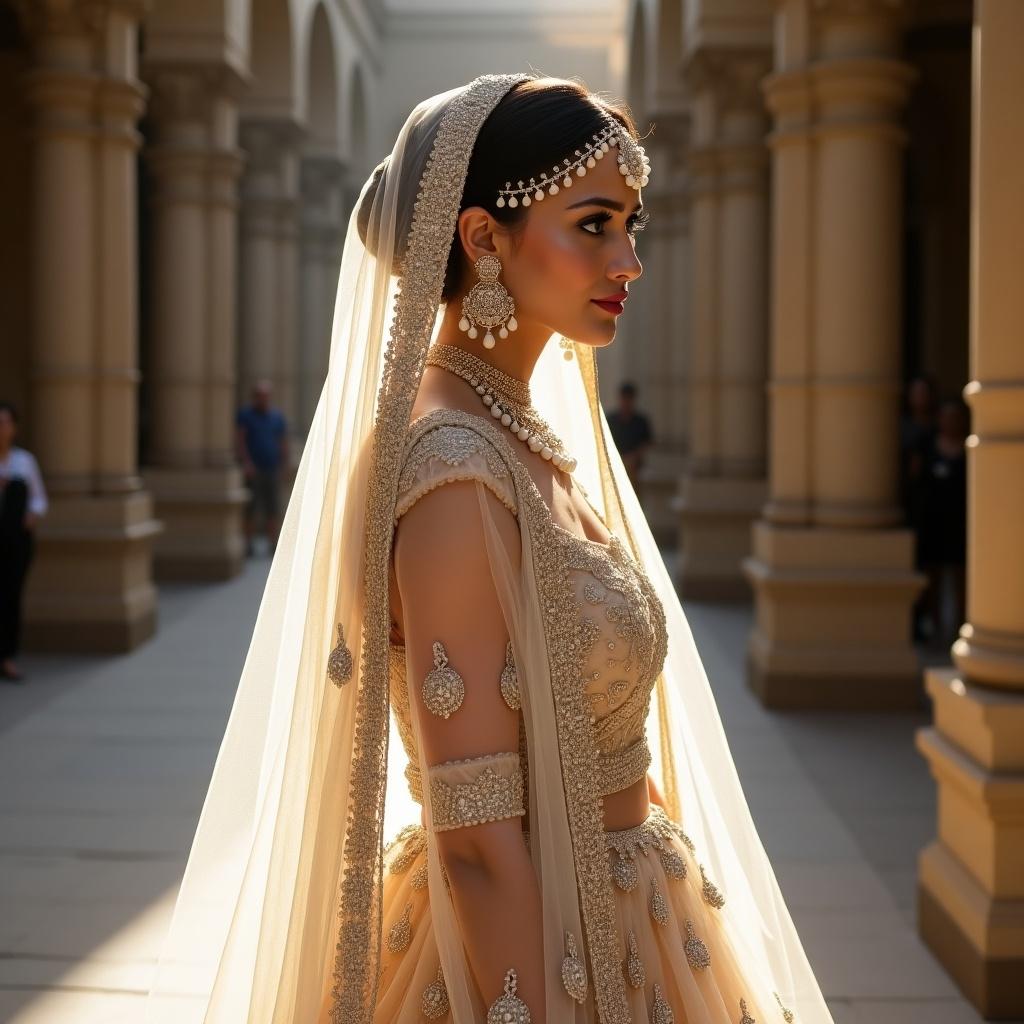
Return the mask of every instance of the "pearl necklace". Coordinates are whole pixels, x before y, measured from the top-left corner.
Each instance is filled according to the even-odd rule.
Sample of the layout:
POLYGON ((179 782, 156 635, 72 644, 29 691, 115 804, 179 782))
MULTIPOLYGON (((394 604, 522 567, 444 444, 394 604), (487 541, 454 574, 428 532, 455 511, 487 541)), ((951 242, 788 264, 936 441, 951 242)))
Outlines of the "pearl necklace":
POLYGON ((566 453, 559 439, 531 405, 528 383, 512 378, 490 364, 463 349, 448 344, 436 344, 428 350, 426 364, 438 366, 463 378, 474 388, 493 417, 533 451, 567 474, 571 474, 577 466, 577 460, 566 453))

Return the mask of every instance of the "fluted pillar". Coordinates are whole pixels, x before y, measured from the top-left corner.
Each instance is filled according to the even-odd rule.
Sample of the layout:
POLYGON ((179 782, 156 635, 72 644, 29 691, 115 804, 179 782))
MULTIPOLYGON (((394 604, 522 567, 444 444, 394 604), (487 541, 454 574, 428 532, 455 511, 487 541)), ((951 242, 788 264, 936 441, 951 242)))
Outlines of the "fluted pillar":
POLYGON ((272 403, 286 415, 290 433, 295 434, 296 380, 299 345, 299 198, 300 176, 299 145, 301 132, 292 121, 245 119, 242 123, 242 146, 248 157, 241 187, 239 312, 239 402, 248 402, 254 383, 268 379, 272 385, 272 403))
POLYGON ((677 583, 683 596, 718 599, 746 598, 749 594, 741 565, 750 548, 750 527, 765 496, 765 369, 767 353, 767 152, 764 141, 768 125, 758 84, 771 65, 767 48, 763 50, 700 51, 691 59, 686 73, 692 89, 693 131, 689 161, 692 238, 692 278, 689 459, 680 487, 680 556, 677 583))
POLYGON ((139 142, 136 123, 144 107, 145 91, 137 79, 135 58, 141 3, 113 2, 104 5, 42 2, 23 6, 33 48, 33 64, 25 85, 33 116, 31 243, 31 414, 36 453, 54 501, 39 530, 39 553, 26 596, 25 645, 53 650, 127 650, 148 637, 155 629, 156 595, 151 572, 151 546, 160 529, 138 475, 135 452, 137 387, 136 154, 139 142))
POLYGON ((150 142, 145 155, 149 172, 151 267, 149 324, 151 423, 146 479, 167 528, 157 548, 157 573, 163 579, 225 579, 239 572, 244 554, 242 511, 246 496, 233 452, 235 369, 235 293, 237 182, 243 164, 237 146, 235 79, 218 67, 149 65, 145 71, 152 90, 150 142))
POLYGON ((902 527, 897 495, 897 427, 900 368, 903 108, 915 73, 899 58, 902 3, 885 0, 779 0, 776 37, 776 68, 763 87, 776 124, 770 140, 773 157, 772 340, 770 396, 771 450, 769 497, 753 532, 753 553, 745 568, 756 594, 756 623, 749 647, 749 683, 770 706, 900 707, 920 703, 917 660, 909 639, 909 609, 923 581, 912 569, 912 534, 902 527))
POLYGON ((1024 162, 1024 122, 1019 114, 1024 78, 1018 43, 1024 36, 1024 7, 1015 0, 979 0, 975 8, 972 147, 971 380, 963 392, 972 409, 974 433, 968 438, 968 504, 967 620, 952 650, 955 669, 927 671, 925 684, 934 704, 934 726, 919 731, 916 745, 928 762, 938 788, 938 837, 919 857, 918 925, 921 935, 980 1012, 989 1020, 1024 1017, 1024 586, 1024 317, 1024 292, 1018 282, 1024 238, 1024 197, 1016 177, 1006 171, 1024 162))
POLYGON ((300 300, 299 317, 300 331, 297 372, 297 396, 298 406, 296 431, 304 436, 312 420, 327 372, 343 237, 342 181, 344 168, 338 159, 326 156, 304 157, 301 169, 302 199, 300 250, 300 300))

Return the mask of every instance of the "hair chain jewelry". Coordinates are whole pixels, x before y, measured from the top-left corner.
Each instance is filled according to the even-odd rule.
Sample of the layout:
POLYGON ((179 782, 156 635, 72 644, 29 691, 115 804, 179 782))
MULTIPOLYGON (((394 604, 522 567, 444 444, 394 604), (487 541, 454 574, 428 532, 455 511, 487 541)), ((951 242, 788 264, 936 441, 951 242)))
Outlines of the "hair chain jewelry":
POLYGON ((427 365, 436 365, 463 378, 474 388, 490 411, 491 415, 532 450, 567 474, 571 474, 577 466, 577 459, 565 453, 563 445, 552 429, 530 405, 529 384, 510 377, 488 363, 463 349, 448 344, 436 344, 427 351, 427 365))
POLYGON ((605 128, 591 136, 591 143, 585 149, 575 149, 575 161, 565 157, 562 164, 553 165, 552 173, 530 178, 528 184, 520 179, 516 188, 507 180, 505 188, 499 190, 496 205, 501 208, 507 205, 514 209, 521 202, 524 207, 531 205, 532 200, 541 201, 545 198, 545 188, 548 195, 556 195, 559 191, 559 178, 563 187, 568 188, 573 184, 573 173, 581 178, 601 160, 612 146, 616 147, 619 173, 624 176, 627 185, 637 190, 648 184, 651 166, 644 149, 619 122, 609 117, 605 128))

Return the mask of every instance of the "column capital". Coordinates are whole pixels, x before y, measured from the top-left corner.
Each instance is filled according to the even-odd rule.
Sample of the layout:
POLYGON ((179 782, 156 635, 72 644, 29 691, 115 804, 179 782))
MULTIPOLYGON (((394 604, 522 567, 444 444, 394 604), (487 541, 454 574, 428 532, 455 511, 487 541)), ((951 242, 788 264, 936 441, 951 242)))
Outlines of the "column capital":
POLYGON ((242 120, 240 127, 241 144, 248 154, 250 166, 262 169, 269 169, 278 165, 283 153, 295 150, 304 137, 304 130, 298 122, 291 118, 259 118, 247 117, 242 120))
POLYGON ((695 92, 713 91, 721 111, 763 109, 761 82, 772 66, 772 56, 770 50, 763 48, 728 49, 724 48, 703 48, 696 51, 685 63, 684 76, 690 89, 695 92))

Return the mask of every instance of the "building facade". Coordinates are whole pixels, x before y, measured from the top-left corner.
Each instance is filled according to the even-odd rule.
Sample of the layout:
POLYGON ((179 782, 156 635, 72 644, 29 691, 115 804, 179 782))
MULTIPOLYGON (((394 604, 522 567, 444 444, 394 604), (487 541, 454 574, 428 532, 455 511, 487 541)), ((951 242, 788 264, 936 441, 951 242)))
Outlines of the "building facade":
POLYGON ((1024 193, 1015 169, 1024 153, 1024 67, 1014 49, 1024 36, 1024 4, 1010 0, 633 0, 629 15, 628 98, 651 128, 654 173, 644 200, 660 224, 647 254, 656 270, 634 284, 641 315, 626 325, 631 346, 644 350, 643 381, 663 447, 649 477, 648 507, 657 527, 678 530, 678 586, 684 597, 753 599, 755 614, 747 655, 749 685, 766 705, 777 708, 892 709, 918 707, 925 689, 934 704, 934 726, 920 731, 916 742, 938 784, 938 836, 919 859, 919 926, 922 936, 984 1016, 999 1020, 1024 1015, 1024 593, 1024 294, 1014 279, 1024 262, 1024 193), (952 667, 922 673, 912 641, 910 613, 924 582, 900 497, 900 416, 906 382, 923 374, 969 404, 966 619, 952 648, 952 667))

